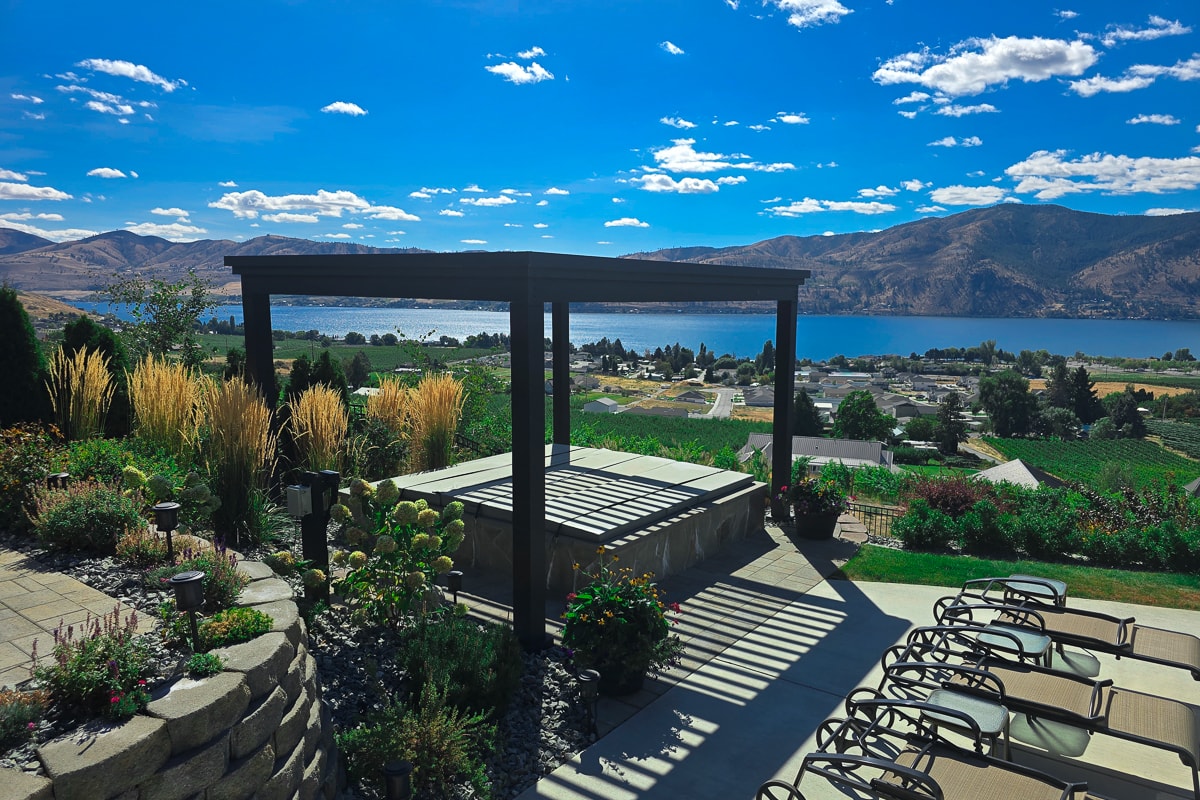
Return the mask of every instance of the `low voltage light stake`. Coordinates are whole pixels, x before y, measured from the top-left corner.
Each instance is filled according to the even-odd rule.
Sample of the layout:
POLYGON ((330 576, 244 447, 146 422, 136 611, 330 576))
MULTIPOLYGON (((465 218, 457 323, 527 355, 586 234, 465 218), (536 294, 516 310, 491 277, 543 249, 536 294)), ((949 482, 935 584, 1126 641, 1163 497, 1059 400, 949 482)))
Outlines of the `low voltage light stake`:
POLYGON ((174 575, 169 581, 175 593, 176 607, 180 610, 185 610, 189 614, 192 637, 192 646, 193 652, 200 652, 196 615, 196 611, 204 605, 204 595, 203 580, 206 573, 196 570, 192 570, 174 575))
POLYGON ((70 474, 67 472, 57 472, 47 476, 46 481, 48 489, 67 489, 70 474))
POLYGON ((385 792, 386 800, 412 800, 411 774, 413 769, 413 763, 406 761, 394 761, 385 764, 382 770, 385 782, 385 792))
POLYGON ((594 669, 585 669, 579 672, 577 679, 579 683, 580 695, 586 705, 593 734, 597 731, 597 723, 596 716, 599 688, 600 673, 594 669))
POLYGON ((181 506, 175 502, 163 502, 152 507, 155 513, 155 524, 157 529, 166 533, 168 559, 173 566, 174 556, 171 532, 178 527, 178 519, 181 506))
POLYGON ((447 588, 453 593, 454 603, 458 605, 458 595, 463 586, 463 572, 460 570, 452 570, 447 573, 447 588))

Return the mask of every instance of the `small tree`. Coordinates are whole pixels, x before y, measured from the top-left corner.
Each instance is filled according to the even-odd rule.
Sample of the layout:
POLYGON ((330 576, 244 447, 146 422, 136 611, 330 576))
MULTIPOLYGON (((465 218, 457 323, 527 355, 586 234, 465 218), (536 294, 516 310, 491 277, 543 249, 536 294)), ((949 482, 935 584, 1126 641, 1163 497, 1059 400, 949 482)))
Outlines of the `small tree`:
POLYGON ((937 424, 935 418, 931 416, 919 416, 909 420, 904 427, 905 437, 912 441, 934 441, 937 424))
POLYGON ((1096 393, 1094 384, 1091 380, 1086 368, 1081 365, 1075 371, 1072 376, 1073 388, 1073 406, 1076 417, 1084 424, 1093 423, 1105 414, 1105 410, 1096 393))
POLYGON ((956 392, 949 392, 939 404, 936 419, 935 436, 938 443, 939 451, 946 455, 953 455, 957 453, 958 444, 967 440, 967 424, 960 418, 965 409, 961 395, 956 392))
POLYGON ((820 436, 823 432, 823 420, 812 399, 804 390, 795 395, 792 413, 791 428, 792 436, 820 436))
POLYGON ((189 270, 186 278, 175 282, 158 279, 146 280, 137 276, 117 281, 103 290, 113 303, 128 305, 135 324, 130 333, 139 352, 165 356, 176 346, 180 347, 183 360, 189 367, 198 368, 203 360, 203 350, 196 339, 201 317, 217 305, 209 296, 211 287, 198 277, 193 270, 189 270))
POLYGON ((49 413, 49 400, 45 386, 47 365, 35 332, 27 314, 14 289, 4 285, 0 290, 0 374, 5 375, 5 387, 0 393, 0 426, 5 427, 20 421, 38 421, 46 419, 49 413))
POLYGON ((367 383, 370 377, 371 367, 371 363, 368 357, 364 352, 360 350, 348 361, 345 372, 347 381, 350 387, 356 389, 367 383))
POLYGON ((857 390, 848 394, 838 407, 833 432, 834 438, 841 438, 885 442, 890 439, 895 425, 895 419, 878 409, 872 394, 866 390, 857 390))
POLYGON ((1008 370, 995 375, 982 378, 980 382, 980 400, 991 420, 993 429, 997 436, 1004 438, 1028 434, 1031 429, 1037 406, 1037 400, 1029 391, 1029 381, 1014 371, 1008 370))

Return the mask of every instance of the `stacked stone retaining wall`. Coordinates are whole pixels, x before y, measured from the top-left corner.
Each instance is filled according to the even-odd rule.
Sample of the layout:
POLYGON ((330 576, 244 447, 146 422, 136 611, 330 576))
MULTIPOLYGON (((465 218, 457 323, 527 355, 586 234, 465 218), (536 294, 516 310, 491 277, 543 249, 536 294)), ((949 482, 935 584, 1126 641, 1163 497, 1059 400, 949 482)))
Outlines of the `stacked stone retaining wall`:
POLYGON ((307 651, 307 630, 295 604, 291 587, 260 562, 242 562, 238 568, 252 579, 237 602, 269 614, 274 621, 272 631, 247 643, 214 650, 226 663, 223 672, 197 681, 184 677, 159 690, 143 712, 119 724, 45 744, 38 750, 47 778, 4 769, 0 774, 0 800, 250 800, 329 800, 337 794, 339 773, 332 726, 321 699, 315 659, 307 651))

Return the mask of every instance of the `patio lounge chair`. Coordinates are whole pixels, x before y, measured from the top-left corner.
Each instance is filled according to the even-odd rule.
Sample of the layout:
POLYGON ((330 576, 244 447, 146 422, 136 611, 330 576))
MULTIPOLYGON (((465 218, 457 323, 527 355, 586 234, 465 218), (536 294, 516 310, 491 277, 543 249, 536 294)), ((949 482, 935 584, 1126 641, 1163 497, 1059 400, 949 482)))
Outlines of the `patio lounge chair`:
POLYGON ((971 609, 965 614, 968 618, 989 606, 1000 608, 994 618, 997 623, 1038 629, 1053 639, 1061 653, 1063 645, 1071 645, 1112 655, 1140 660, 1188 670, 1194 679, 1200 682, 1200 637, 1188 633, 1136 624, 1134 617, 1118 617, 1103 613, 1038 602, 1032 599, 1018 600, 1004 590, 1006 579, 992 579, 985 582, 968 581, 957 596, 939 599, 934 605, 939 624, 957 621, 946 615, 952 608, 961 607, 955 614, 961 620, 964 614, 961 608, 971 609), (977 591, 972 588, 977 584, 983 587, 977 591))
MULTIPOLYGON (((870 796, 906 800, 1071 800, 1086 790, 1086 784, 1068 782, 1025 766, 964 750, 939 738, 936 732, 925 724, 923 704, 903 701, 869 700, 850 704, 851 716, 841 720, 828 720, 817 733, 821 751, 806 755, 793 783, 773 779, 760 786, 755 800, 805 800, 799 785, 807 772, 824 778, 840 788, 866 793, 870 796), (907 732, 894 727, 898 721, 904 721, 907 732)), ((970 719, 964 716, 961 722, 969 729, 970 719)))

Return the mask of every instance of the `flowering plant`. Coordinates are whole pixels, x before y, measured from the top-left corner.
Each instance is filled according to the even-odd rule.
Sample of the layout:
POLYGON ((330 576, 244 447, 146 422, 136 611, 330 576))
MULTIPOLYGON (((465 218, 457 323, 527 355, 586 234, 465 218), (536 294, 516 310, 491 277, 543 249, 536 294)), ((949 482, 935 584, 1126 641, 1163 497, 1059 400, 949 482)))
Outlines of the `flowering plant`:
POLYGON ((847 497, 836 482, 811 477, 798 479, 790 486, 783 486, 777 499, 791 504, 797 515, 804 514, 844 511, 847 507, 847 497))
POLYGON ((568 595, 562 639, 564 646, 573 650, 576 663, 582 668, 594 668, 601 673, 601 688, 610 691, 635 683, 647 672, 664 670, 677 664, 683 651, 683 644, 679 636, 670 633, 670 627, 676 620, 669 615, 682 613, 678 603, 664 603, 650 572, 635 576, 632 569, 611 567, 619 559, 613 556, 605 561, 606 547, 596 549, 600 559, 595 573, 584 572, 578 563, 573 566, 589 580, 587 587, 568 595))
POLYGON ((453 568, 452 556, 464 539, 463 504, 457 501, 449 503, 440 513, 429 507, 425 500, 403 501, 394 482, 386 480, 374 487, 359 478, 351 483, 349 503, 331 506, 332 519, 342 525, 341 534, 351 549, 335 551, 331 559, 335 566, 347 566, 350 570, 333 587, 354 610, 352 618, 358 623, 400 627, 410 612, 424 613, 441 605, 441 597, 434 584, 437 575, 445 574, 453 568))

